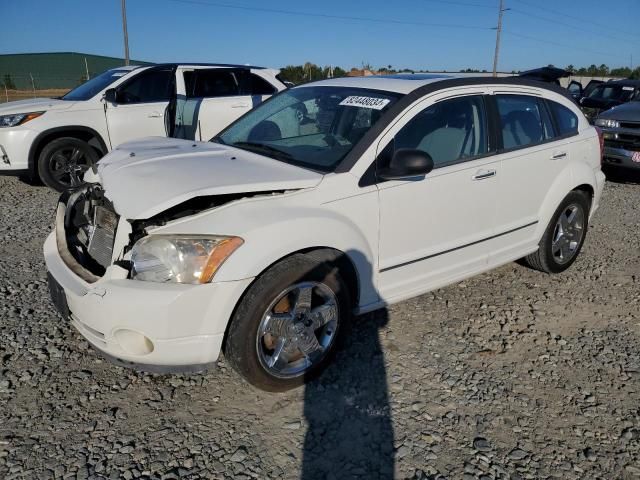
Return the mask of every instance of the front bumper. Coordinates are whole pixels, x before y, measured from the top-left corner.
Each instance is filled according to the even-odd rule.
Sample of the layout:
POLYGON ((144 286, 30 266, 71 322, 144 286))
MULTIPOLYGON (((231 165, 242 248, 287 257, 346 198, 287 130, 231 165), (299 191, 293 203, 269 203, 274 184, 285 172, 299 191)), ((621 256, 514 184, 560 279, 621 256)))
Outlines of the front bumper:
POLYGON ((164 371, 169 372, 202 370, 217 360, 220 352, 227 324, 240 297, 253 279, 197 285, 167 284, 154 283, 126 279, 126 270, 114 265, 110 266, 104 276, 94 283, 84 281, 70 269, 59 254, 54 231, 48 237, 44 245, 44 255, 48 271, 60 288, 68 306, 68 317, 73 325, 93 346, 118 363, 153 371, 164 371))
POLYGON ((34 141, 37 136, 37 132, 28 129, 17 127, 11 127, 9 128, 0 128, 0 174, 14 174, 12 173, 27 171, 29 168, 28 156, 29 158, 29 150, 34 141))
POLYGON ((629 168, 640 170, 640 161, 634 161, 633 157, 634 154, 639 155, 638 151, 627 150, 627 149, 620 147, 607 146, 605 141, 604 156, 604 163, 609 166, 629 168))

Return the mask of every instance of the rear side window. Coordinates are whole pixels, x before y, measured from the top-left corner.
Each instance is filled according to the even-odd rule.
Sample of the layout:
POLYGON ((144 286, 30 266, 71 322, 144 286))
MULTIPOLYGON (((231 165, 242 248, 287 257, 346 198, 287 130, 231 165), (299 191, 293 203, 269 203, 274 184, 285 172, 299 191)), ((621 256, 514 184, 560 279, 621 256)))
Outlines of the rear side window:
POLYGON ((496 99, 502 130, 503 146, 505 150, 527 147, 541 143, 553 137, 552 123, 543 101, 536 97, 521 95, 497 95, 496 99))
POLYGON ((205 69, 201 70, 184 71, 185 90, 188 98, 210 98, 232 96, 239 95, 239 89, 237 80, 233 72, 227 69, 205 69))
POLYGON ((405 148, 421 150, 429 154, 433 160, 435 167, 439 167, 466 159, 486 154, 488 150, 486 120, 484 105, 482 98, 478 96, 469 96, 439 102, 427 108, 418 114, 398 132, 394 139, 394 150, 405 148))
POLYGON ((273 95, 276 91, 275 87, 267 81, 261 77, 255 74, 251 73, 248 80, 248 89, 249 91, 245 94, 252 95, 273 95))
POLYGON ((154 102, 169 101, 173 93, 175 76, 173 70, 169 69, 167 70, 152 70, 140 73, 122 87, 118 88, 117 96, 118 103, 128 104, 135 103, 149 103, 154 102))
POLYGON ((558 136, 561 136, 577 134, 578 128, 578 117, 568 108, 558 103, 549 100, 548 104, 550 107, 555 118, 558 136))

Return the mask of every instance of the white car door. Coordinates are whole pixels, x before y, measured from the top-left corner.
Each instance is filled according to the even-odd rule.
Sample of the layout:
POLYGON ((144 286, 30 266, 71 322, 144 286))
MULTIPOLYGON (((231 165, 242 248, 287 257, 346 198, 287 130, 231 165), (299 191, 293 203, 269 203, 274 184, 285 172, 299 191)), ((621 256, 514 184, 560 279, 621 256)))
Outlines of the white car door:
POLYGON ((499 194, 496 190, 500 163, 492 153, 493 147, 488 130, 487 113, 482 92, 470 92, 466 95, 451 98, 451 93, 422 102, 411 109, 382 139, 379 146, 378 168, 389 162, 394 150, 402 148, 418 149, 427 152, 433 158, 435 169, 424 177, 402 181, 383 181, 378 184, 380 208, 379 270, 379 287, 381 296, 386 300, 399 300, 451 282, 483 269, 488 259, 487 241, 494 233, 495 212, 499 194))
POLYGON ((167 136, 165 116, 169 102, 175 91, 175 74, 173 69, 169 68, 146 70, 116 88, 116 103, 107 102, 105 113, 110 140, 112 149, 125 142, 147 136, 167 136))
POLYGON ((174 135, 179 138, 202 140, 209 140, 232 122, 261 102, 263 97, 251 95, 249 75, 252 75, 248 69, 220 67, 212 68, 194 68, 183 67, 178 70, 178 77, 179 83, 176 113, 176 130, 174 135))

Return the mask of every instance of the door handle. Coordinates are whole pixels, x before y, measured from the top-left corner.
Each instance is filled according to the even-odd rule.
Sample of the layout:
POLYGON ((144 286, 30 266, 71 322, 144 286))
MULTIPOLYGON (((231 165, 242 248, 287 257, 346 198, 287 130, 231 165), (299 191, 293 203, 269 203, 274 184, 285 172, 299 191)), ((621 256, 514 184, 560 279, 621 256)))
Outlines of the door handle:
POLYGON ((159 118, 163 115, 159 112, 155 111, 148 114, 148 118, 159 118))
POLYGON ((558 160, 566 157, 568 153, 564 152, 557 152, 559 153, 554 153, 551 158, 553 160, 558 160))
POLYGON ((249 104, 245 103, 237 103, 230 106, 233 108, 248 108, 249 106, 249 104))
POLYGON ((482 180, 487 179, 493 177, 497 175, 497 171, 495 170, 483 170, 485 171, 480 171, 475 174, 472 178, 472 180, 482 180))

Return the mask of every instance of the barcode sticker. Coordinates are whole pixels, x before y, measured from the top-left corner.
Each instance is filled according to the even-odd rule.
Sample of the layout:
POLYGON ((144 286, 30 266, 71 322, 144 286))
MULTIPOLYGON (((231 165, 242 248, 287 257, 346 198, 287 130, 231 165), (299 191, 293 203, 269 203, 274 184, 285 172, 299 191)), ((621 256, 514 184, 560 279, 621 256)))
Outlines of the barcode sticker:
POLYGON ((381 98, 362 96, 350 96, 342 100, 339 105, 344 106, 349 106, 379 110, 383 109, 391 101, 388 99, 381 98))

